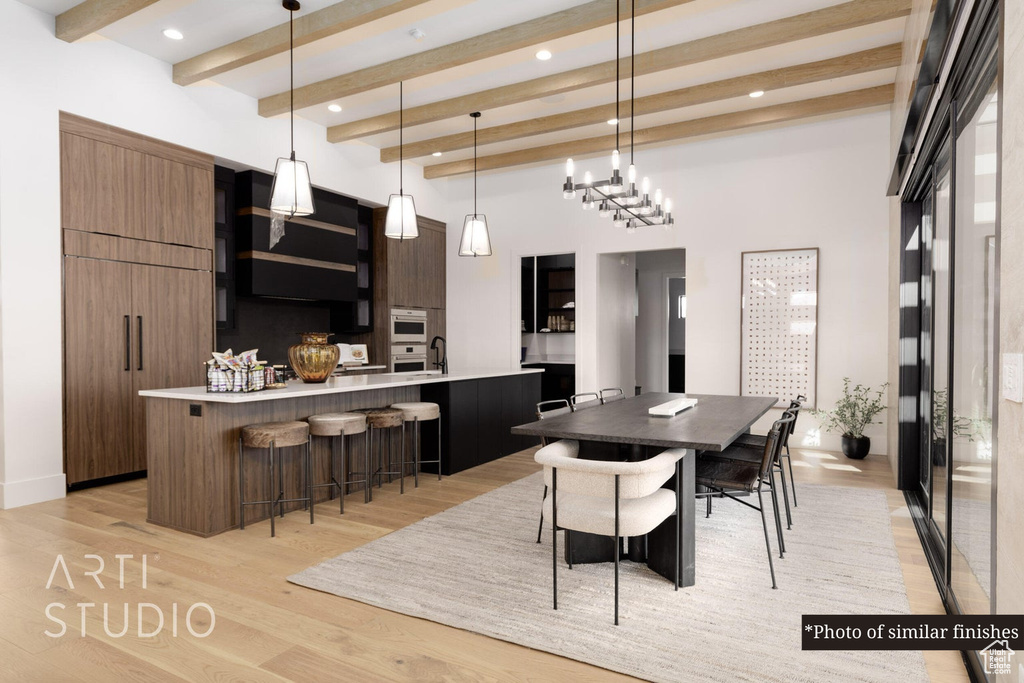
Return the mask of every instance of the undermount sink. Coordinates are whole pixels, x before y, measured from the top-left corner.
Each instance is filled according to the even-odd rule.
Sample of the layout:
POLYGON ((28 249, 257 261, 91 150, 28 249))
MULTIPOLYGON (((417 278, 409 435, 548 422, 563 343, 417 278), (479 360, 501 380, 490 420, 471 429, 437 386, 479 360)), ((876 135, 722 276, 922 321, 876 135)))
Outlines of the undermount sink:
POLYGON ((438 376, 442 374, 440 370, 435 370, 431 371, 407 372, 397 372, 387 373, 388 376, 411 378, 429 377, 438 376))

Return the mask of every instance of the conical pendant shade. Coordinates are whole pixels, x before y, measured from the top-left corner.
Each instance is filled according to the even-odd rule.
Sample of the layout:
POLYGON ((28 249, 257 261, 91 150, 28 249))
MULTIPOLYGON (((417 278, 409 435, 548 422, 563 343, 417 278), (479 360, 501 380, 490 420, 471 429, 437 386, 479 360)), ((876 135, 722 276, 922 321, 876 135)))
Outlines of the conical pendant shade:
POLYGON ((470 214, 465 217, 463 230, 459 250, 459 256, 488 256, 492 255, 489 233, 485 214, 470 214))
POLYGON ((409 195, 399 194, 391 194, 389 200, 385 223, 385 237, 402 240, 407 239, 413 239, 419 236, 416 212, 413 197, 409 195))
POLYGON ((308 168, 305 162, 287 158, 278 158, 271 193, 270 209, 274 212, 292 216, 304 216, 313 214, 315 210, 308 168))

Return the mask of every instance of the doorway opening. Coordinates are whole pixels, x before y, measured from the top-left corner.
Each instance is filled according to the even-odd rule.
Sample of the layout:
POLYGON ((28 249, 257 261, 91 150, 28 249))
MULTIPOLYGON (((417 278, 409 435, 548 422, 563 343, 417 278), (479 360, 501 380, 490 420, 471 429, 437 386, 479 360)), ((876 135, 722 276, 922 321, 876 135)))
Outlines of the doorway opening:
POLYGON ((685 336, 686 314, 686 278, 669 276, 667 282, 669 308, 668 315, 668 341, 667 345, 668 359, 668 392, 673 393, 685 393, 685 336))
POLYGON ((636 329, 636 384, 638 393, 663 392, 682 393, 686 391, 685 374, 685 349, 687 300, 686 295, 686 254, 684 249, 670 249, 636 253, 636 329))

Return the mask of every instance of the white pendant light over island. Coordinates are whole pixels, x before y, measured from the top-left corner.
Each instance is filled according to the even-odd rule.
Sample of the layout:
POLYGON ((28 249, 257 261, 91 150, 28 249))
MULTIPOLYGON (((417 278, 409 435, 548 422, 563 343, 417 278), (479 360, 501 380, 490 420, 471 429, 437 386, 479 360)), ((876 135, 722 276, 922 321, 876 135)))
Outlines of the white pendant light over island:
POLYGON ((399 193, 390 195, 388 205, 385 222, 385 237, 398 240, 413 239, 419 236, 418 223, 413 196, 404 194, 403 149, 403 142, 404 83, 400 81, 400 143, 399 147, 400 153, 399 165, 400 171, 400 186, 399 193))
POLYGON ((293 23, 294 13, 300 9, 300 3, 296 0, 283 0, 282 5, 289 13, 290 47, 289 55, 290 61, 290 94, 291 98, 290 111, 291 150, 289 158, 278 158, 271 193, 270 208, 272 212, 289 217, 306 216, 313 214, 315 210, 309 173, 306 162, 296 160, 294 140, 294 36, 293 23))
POLYGON ((459 256, 488 256, 492 255, 489 233, 486 216, 477 212, 477 120, 481 116, 481 112, 474 112, 470 115, 474 122, 474 210, 472 214, 468 214, 465 218, 459 250, 459 256))

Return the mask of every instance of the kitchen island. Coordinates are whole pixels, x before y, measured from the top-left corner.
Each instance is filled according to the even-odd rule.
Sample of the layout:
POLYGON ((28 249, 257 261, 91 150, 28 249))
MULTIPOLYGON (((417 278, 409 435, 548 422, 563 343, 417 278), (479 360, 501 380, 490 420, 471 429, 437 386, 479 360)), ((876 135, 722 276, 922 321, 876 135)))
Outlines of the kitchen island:
MULTIPOLYGON (((393 403, 424 400, 439 403, 443 419, 422 424, 421 460, 441 459, 441 473, 448 474, 530 447, 537 439, 509 435, 512 426, 534 420, 534 406, 540 399, 540 370, 488 370, 451 373, 395 373, 334 377, 319 385, 290 380, 286 388, 248 393, 208 393, 204 386, 140 391, 145 400, 148 484, 148 522, 202 536, 211 536, 238 526, 238 431, 247 424, 304 419, 315 414, 388 406, 393 403), (442 429, 441 451, 438 455, 437 428, 442 429)), ((246 500, 267 500, 266 456, 252 451, 245 459, 246 500)), ((328 440, 313 438, 314 482, 327 482, 328 440)), ((283 450, 285 491, 299 487, 299 458, 292 457, 283 450)), ((246 523, 267 518, 269 506, 246 507, 246 523)), ((363 452, 365 434, 348 438, 351 452, 363 452)), ((328 488, 317 490, 316 501, 329 499, 328 488)))

